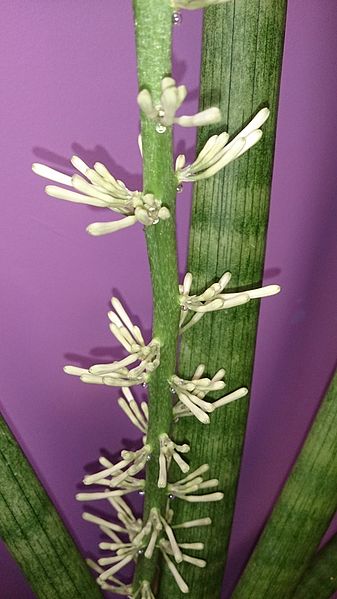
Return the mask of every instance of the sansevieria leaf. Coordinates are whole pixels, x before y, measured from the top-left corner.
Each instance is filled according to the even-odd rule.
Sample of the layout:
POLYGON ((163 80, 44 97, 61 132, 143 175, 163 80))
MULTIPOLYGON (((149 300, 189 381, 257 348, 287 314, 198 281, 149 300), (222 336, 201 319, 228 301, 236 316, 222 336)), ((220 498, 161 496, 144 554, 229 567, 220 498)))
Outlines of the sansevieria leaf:
MULTIPOLYGON (((259 286, 262 278, 270 194, 279 86, 285 25, 286 1, 254 0, 237 0, 206 9, 204 19, 203 50, 201 81, 201 108, 215 104, 221 108, 223 120, 220 124, 202 129, 198 135, 198 148, 199 152, 211 135, 227 131, 234 136, 262 107, 267 106, 271 112, 270 118, 263 127, 263 137, 255 147, 213 177, 198 182, 195 187, 189 249, 188 269, 193 275, 193 293, 199 293, 229 270, 232 274, 229 291, 236 291, 259 286)), ((211 475, 219 478, 224 497, 222 502, 199 506, 176 503, 174 510, 180 520, 211 516, 214 525, 200 532, 200 540, 205 543, 204 557, 208 561, 205 569, 182 567, 181 571, 189 586, 191 599, 219 598, 233 513, 248 406, 247 398, 242 398, 211 415, 211 422, 205 432, 204 425, 187 418, 176 426, 174 438, 190 443, 193 448, 191 468, 203 463, 209 463, 211 475)), ((251 302, 245 305, 207 315, 183 336, 180 364, 180 375, 186 378, 192 374, 199 363, 207 364, 207 375, 225 367, 228 393, 243 386, 249 387, 251 381, 259 307, 257 303, 251 302)), ((160 598, 180 599, 184 595, 172 586, 170 572, 165 572, 160 591, 160 598)), ((195 540, 191 532, 190 541, 195 540)))

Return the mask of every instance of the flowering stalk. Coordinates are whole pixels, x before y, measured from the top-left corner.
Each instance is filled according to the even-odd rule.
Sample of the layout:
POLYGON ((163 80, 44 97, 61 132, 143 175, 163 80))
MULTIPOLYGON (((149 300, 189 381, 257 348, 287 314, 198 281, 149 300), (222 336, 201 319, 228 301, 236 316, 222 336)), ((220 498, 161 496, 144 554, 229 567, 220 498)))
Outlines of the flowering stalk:
MULTIPOLYGON (((143 188, 148 193, 152 193, 170 210, 171 218, 146 230, 146 237, 153 289, 153 336, 159 341, 161 354, 160 365, 150 378, 148 389, 149 413, 149 424, 147 434, 147 442, 152 448, 152 456, 147 466, 146 475, 144 521, 148 519, 151 509, 156 508, 162 513, 167 500, 167 489, 158 487, 160 450, 159 436, 165 433, 169 435, 172 422, 172 398, 168 382, 175 370, 177 338, 178 338, 180 309, 178 298, 178 280, 175 233, 175 201, 177 184, 174 172, 172 153, 172 129, 169 125, 164 131, 160 132, 152 120, 142 113, 141 132, 143 159, 143 188)), ((160 102, 162 91, 161 82, 163 78, 171 73, 171 50, 172 10, 168 3, 158 0, 133 0, 134 9, 138 67, 138 79, 140 92, 147 90, 156 105, 160 102)), ((150 560, 143 557, 139 557, 134 584, 134 590, 144 581, 153 582, 156 565, 157 549, 150 560)))
MULTIPOLYGON (((220 312, 225 317, 229 309, 252 303, 259 298, 278 293, 279 287, 275 285, 259 288, 247 284, 243 291, 225 290, 231 275, 225 271, 215 283, 207 280, 204 289, 192 290, 192 274, 188 273, 180 287, 178 283, 175 230, 175 199, 178 186, 185 182, 205 181, 242 156, 261 140, 263 127, 270 114, 268 107, 258 109, 259 102, 252 106, 249 121, 234 136, 223 130, 209 138, 193 162, 186 166, 184 155, 178 156, 174 169, 172 157, 172 125, 201 126, 222 122, 220 107, 207 105, 195 115, 176 115, 188 91, 184 85, 177 85, 171 74, 171 29, 177 17, 176 8, 194 9, 210 6, 208 1, 181 3, 175 6, 168 0, 133 0, 137 47, 139 90, 137 99, 141 114, 141 132, 139 144, 143 159, 143 191, 132 191, 97 161, 92 168, 75 156, 70 160, 78 172, 70 176, 40 164, 33 164, 34 172, 59 184, 45 187, 47 194, 63 200, 92 205, 119 213, 122 217, 118 221, 93 223, 86 228, 90 235, 103 235, 124 229, 138 222, 144 225, 152 280, 154 309, 152 341, 146 342, 139 328, 135 326, 119 300, 112 297, 113 310, 109 312, 110 330, 129 355, 108 364, 93 364, 87 370, 71 364, 65 367, 65 373, 78 377, 85 383, 122 387, 123 396, 117 401, 123 411, 143 434, 141 446, 134 451, 123 450, 115 464, 102 455, 99 460, 102 469, 85 477, 83 483, 88 488, 77 495, 78 500, 107 501, 116 509, 120 525, 87 513, 85 519, 96 524, 110 540, 99 545, 115 554, 99 558, 98 564, 90 564, 99 575, 97 581, 102 588, 120 594, 150 599, 159 592, 158 561, 160 555, 177 587, 166 594, 189 593, 190 587, 179 569, 184 563, 202 569, 207 565, 204 559, 183 553, 183 549, 202 550, 205 544, 196 539, 180 538, 181 529, 207 527, 212 523, 207 511, 196 518, 197 508, 187 520, 176 519, 179 508, 172 509, 172 500, 177 498, 177 503, 204 507, 224 500, 223 481, 207 477, 220 469, 219 461, 210 453, 197 463, 199 439, 190 444, 171 436, 173 421, 191 421, 197 431, 199 424, 209 426, 213 412, 246 396, 249 389, 240 385, 232 386, 214 401, 209 395, 225 388, 223 363, 213 370, 211 354, 186 377, 176 374, 177 335, 188 332, 207 313, 220 312), (136 519, 122 496, 136 491, 145 495, 142 519, 136 519), (115 574, 132 562, 136 562, 136 573, 131 587, 117 578, 115 574), (129 388, 140 384, 148 387, 148 404, 138 405, 129 388), (179 477, 174 473, 173 464, 180 470, 179 477)), ((197 582, 191 592, 201 590, 197 582)), ((216 441, 211 437, 212 450, 216 441)), ((212 560, 207 571, 212 571, 212 560)))

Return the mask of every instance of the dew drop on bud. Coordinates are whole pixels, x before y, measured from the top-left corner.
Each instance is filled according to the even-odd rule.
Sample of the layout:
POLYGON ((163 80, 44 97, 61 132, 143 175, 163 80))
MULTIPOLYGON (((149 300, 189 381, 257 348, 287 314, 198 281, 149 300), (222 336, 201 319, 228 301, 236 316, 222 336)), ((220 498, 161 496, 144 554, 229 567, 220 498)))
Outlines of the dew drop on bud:
POLYGON ((177 193, 181 193, 183 190, 183 185, 180 183, 177 187, 176 189, 177 193))
POLYGON ((143 388, 147 388, 147 383, 145 382, 143 382, 142 385, 143 388))
POLYGON ((180 25, 182 22, 182 16, 180 12, 176 11, 174 11, 172 15, 172 21, 173 25, 180 25))
POLYGON ((159 122, 156 126, 156 132, 161 134, 165 133, 166 129, 166 127, 160 123, 159 122))
POLYGON ((139 554, 137 555, 141 555, 145 552, 144 551, 143 549, 139 549, 137 553, 139 554))
POLYGON ((176 497, 172 494, 169 494, 169 498, 170 500, 174 500, 175 498, 176 497))
POLYGON ((141 496, 144 496, 145 495, 145 491, 141 490, 137 493, 141 496))

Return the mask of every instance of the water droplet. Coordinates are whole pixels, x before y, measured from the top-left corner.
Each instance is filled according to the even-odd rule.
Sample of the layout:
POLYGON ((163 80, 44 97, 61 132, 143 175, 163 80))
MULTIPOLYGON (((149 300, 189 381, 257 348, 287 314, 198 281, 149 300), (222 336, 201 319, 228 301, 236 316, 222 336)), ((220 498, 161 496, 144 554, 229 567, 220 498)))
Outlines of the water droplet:
POLYGON ((176 11, 174 11, 172 15, 172 21, 173 25, 180 25, 182 22, 182 16, 180 12, 176 11))
POLYGON ((173 395, 177 394, 176 393, 176 390, 172 387, 170 387, 170 390, 173 395))
POLYGON ((169 498, 170 500, 174 500, 175 498, 176 497, 172 494, 169 494, 169 498))
POLYGON ((177 193, 181 193, 183 190, 183 186, 181 182, 177 187, 176 189, 177 193))
POLYGON ((145 495, 145 491, 143 490, 141 490, 137 493, 141 496, 144 496, 145 495))
POLYGON ((147 386, 148 386, 146 382, 143 382, 142 385, 143 388, 147 388, 147 386))
POLYGON ((147 461, 150 461, 151 460, 151 456, 150 453, 147 457, 147 461))
POLYGON ((139 554, 137 555, 141 555, 145 552, 144 551, 143 549, 139 549, 137 553, 139 554))
POLYGON ((186 305, 182 305, 181 308, 181 310, 185 312, 188 311, 188 307, 186 305))
POLYGON ((156 126, 156 130, 158 134, 159 133, 162 134, 166 132, 166 127, 160 123, 159 122, 156 126))
POLYGON ((154 225, 158 223, 159 222, 159 218, 155 219, 154 218, 153 223, 154 225))

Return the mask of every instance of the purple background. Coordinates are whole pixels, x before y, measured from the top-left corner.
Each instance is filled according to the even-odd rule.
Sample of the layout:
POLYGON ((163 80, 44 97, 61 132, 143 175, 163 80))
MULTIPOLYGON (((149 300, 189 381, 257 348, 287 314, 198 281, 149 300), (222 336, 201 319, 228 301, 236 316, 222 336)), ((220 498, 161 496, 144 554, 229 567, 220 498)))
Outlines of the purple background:
MULTIPOLYGON (((141 184, 141 163, 137 147, 138 119, 135 99, 137 91, 131 1, 11 0, 2 13, 2 36, 0 42, 2 95, 1 116, 2 222, 1 234, 2 333, 6 337, 0 348, 2 369, 1 394, 2 411, 86 555, 96 553, 97 529, 81 520, 82 507, 73 500, 85 466, 95 461, 103 447, 116 454, 125 440, 138 438, 116 404, 117 391, 85 385, 61 372, 64 362, 82 365, 108 360, 118 351, 107 326, 108 303, 113 291, 125 300, 130 311, 146 332, 151 326, 151 289, 141 226, 98 239, 88 237, 84 226, 106 216, 99 211, 48 198, 43 192, 44 181, 30 173, 31 162, 40 161, 68 170, 68 158, 76 151, 85 161, 101 160, 133 189, 141 184)), ((262 303, 251 408, 232 542, 225 597, 250 550, 289 469, 332 372, 336 355, 337 240, 336 235, 336 96, 337 4, 335 0, 289 0, 288 14, 266 266, 266 282, 280 282, 284 290, 280 296, 262 303)), ((175 76, 191 90, 188 110, 196 109, 201 39, 201 13, 185 13, 183 25, 175 29, 175 76)), ((29 599, 33 597, 14 563, 3 548, 0 555, 0 569, 7 572, 2 582, 1 599, 29 599)), ((178 200, 178 234, 181 273, 186 259, 190 192, 187 188, 178 200)), ((189 148, 194 143, 194 131, 177 131, 176 139, 189 148)))

